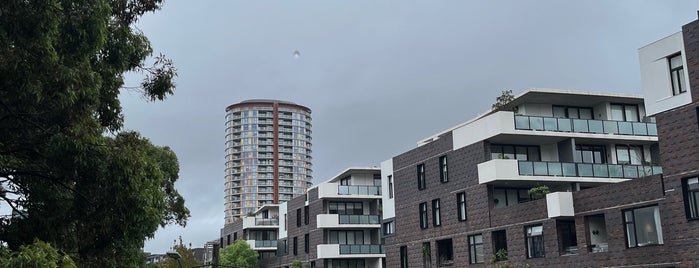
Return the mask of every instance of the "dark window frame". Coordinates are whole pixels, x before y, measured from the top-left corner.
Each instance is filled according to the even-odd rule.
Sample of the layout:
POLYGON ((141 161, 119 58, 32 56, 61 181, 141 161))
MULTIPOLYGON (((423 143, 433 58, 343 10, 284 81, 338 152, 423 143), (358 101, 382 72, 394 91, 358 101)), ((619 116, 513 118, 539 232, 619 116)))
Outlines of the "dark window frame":
POLYGON ((433 226, 437 227, 441 226, 441 220, 440 203, 440 199, 435 199, 433 200, 432 201, 432 210, 433 226))
POLYGON ((619 144, 615 144, 615 152, 617 160, 617 164, 631 165, 643 165, 645 162, 645 157, 643 147, 642 145, 635 145, 619 144), (634 162, 632 158, 631 159, 631 154, 632 148, 636 148, 640 149, 640 154, 641 158, 638 162, 637 164, 634 164, 634 162), (627 156, 629 157, 628 161, 623 161, 622 163, 619 159, 619 151, 626 151, 627 156))
POLYGON ((688 178, 683 178, 682 180, 684 199, 686 214, 687 219, 692 220, 699 220, 699 177, 690 177, 688 178), (689 184, 691 180, 693 183, 689 184))
POLYGON ((575 219, 569 220, 556 220, 556 227, 558 235, 559 252, 563 255, 570 254, 577 254, 577 245, 578 247, 575 219), (568 250, 572 247, 575 247, 575 250, 568 250))
POLYGON ((395 226, 394 221, 387 221, 389 222, 385 222, 382 224, 383 234, 385 236, 389 236, 394 234, 395 232, 395 226))
POLYGON ((304 253, 309 253, 310 249, 310 247, 309 234, 305 234, 304 237, 304 253))
POLYGON ((602 145, 576 144, 574 150, 574 162, 579 163, 603 164, 609 162, 607 161, 606 152, 607 154, 606 146, 602 145), (593 162, 584 162, 583 152, 592 152, 593 162), (600 158, 598 163, 597 159, 598 160, 595 156, 595 152, 600 152, 600 158), (578 156, 579 162, 575 162, 575 156, 578 156))
POLYGON ((408 250, 407 246, 401 246, 400 249, 400 267, 403 268, 409 268, 408 255, 408 250))
POLYGON ((446 266, 452 266, 454 263, 454 255, 453 238, 448 238, 436 241, 437 249, 438 265, 439 267, 446 266))
POLYGON ((669 73, 670 73, 671 87, 672 92, 674 96, 687 92, 687 90, 684 86, 683 82, 686 83, 686 78, 684 75, 684 63, 683 58, 681 53, 676 53, 667 57, 669 73), (682 64, 678 67, 672 67, 672 59, 676 58, 677 56, 682 64), (673 74, 677 75, 676 76, 678 81, 673 80, 673 74))
POLYGON ((594 119, 594 111, 592 107, 574 106, 556 105, 552 105, 552 116, 556 118, 580 119, 582 119, 589 120, 594 119), (563 108, 565 112, 565 113, 564 117, 557 117, 555 114, 555 109, 557 108, 563 108), (580 113, 581 110, 589 110, 589 112, 591 116, 591 118, 581 118, 580 113), (571 109, 575 109, 577 113, 578 117, 571 117, 570 110, 571 109))
POLYGON ((394 197, 394 193, 393 176, 391 175, 389 175, 387 176, 388 180, 388 185, 389 199, 393 199, 394 197))
POLYGON ((302 220, 301 219, 301 208, 298 208, 296 211, 296 223, 297 227, 300 227, 301 225, 302 220))
POLYGON ((419 208, 420 228, 422 229, 426 229, 430 226, 428 226, 429 218, 428 220, 427 203, 425 202, 423 202, 419 204, 419 208))
POLYGON ((309 206, 304 206, 304 224, 307 225, 309 224, 310 218, 309 206))
POLYGON ((363 215, 364 207, 363 202, 351 202, 333 201, 328 201, 328 214, 349 215, 363 215), (344 208, 341 211, 340 208, 344 208), (347 208, 351 207, 351 209, 347 208), (347 206, 350 205, 351 203, 351 206, 347 206))
POLYGON ((610 111, 612 108, 612 106, 621 106, 622 110, 623 120, 619 121, 620 122, 641 122, 640 110, 638 105, 636 104, 615 103, 610 103, 610 111), (627 107, 635 107, 637 121, 629 121, 629 118, 627 118, 627 107))
POLYGON ((525 226, 525 246, 527 259, 538 258, 545 258, 545 250, 544 229, 542 224, 535 225, 525 226), (537 227, 541 227, 541 234, 533 235, 533 229, 537 227))
POLYGON ((456 197, 457 207, 457 216, 459 221, 466 221, 467 219, 467 214, 466 197, 466 193, 464 192, 459 192, 461 193, 457 193, 456 197))
POLYGON ((426 189, 426 184, 425 169, 425 165, 423 164, 418 164, 417 167, 417 182, 418 190, 422 190, 426 189))
POLYGON ((496 261, 500 261, 507 260, 507 233, 505 229, 501 230, 491 232, 492 247, 493 251, 493 256, 496 256, 496 261), (497 253, 500 249, 504 250, 505 254, 505 256, 498 256, 497 253))
POLYGON ((468 236, 469 258, 469 263, 472 264, 484 263, 484 259, 483 235, 481 234, 474 234, 468 236), (480 251, 481 255, 483 255, 480 260, 476 257, 478 256, 477 251, 479 247, 480 245, 480 251), (480 236, 480 242, 477 242, 476 238, 480 236))
POLYGON ((298 255, 298 242, 297 244, 298 240, 296 235, 294 238, 293 236, 293 255, 298 255))
POLYGON ((491 159, 512 159, 526 161, 532 161, 536 162, 541 161, 541 150, 540 146, 536 145, 528 145, 506 144, 490 144, 491 155, 491 159), (527 155, 526 159, 520 159, 518 156, 517 149, 525 149, 527 155), (505 152, 505 148, 511 149, 512 153, 512 157, 508 156, 510 154, 505 152), (533 156, 537 159, 529 159, 533 156), (533 149, 536 149, 536 152, 533 152, 533 149), (498 153, 495 151, 501 151, 498 153))
POLYGON ((651 243, 651 241, 647 241, 649 242, 644 244, 638 242, 639 236, 637 231, 636 220, 636 211, 642 209, 654 207, 659 212, 659 205, 657 204, 646 206, 638 207, 622 210, 622 217, 624 224, 624 231, 626 242, 626 248, 636 248, 649 246, 660 245, 664 244, 662 233, 662 220, 657 224, 661 226, 656 226, 655 233, 656 231, 656 239, 659 239, 658 243, 651 243), (631 239, 629 231, 629 227, 633 227, 633 239, 635 242, 635 244, 631 246, 631 239), (627 212, 631 212, 631 219, 626 218, 627 212))
POLYGON ((448 160, 446 155, 439 157, 439 162, 440 180, 443 184, 444 183, 448 182, 449 178, 448 177, 448 160))

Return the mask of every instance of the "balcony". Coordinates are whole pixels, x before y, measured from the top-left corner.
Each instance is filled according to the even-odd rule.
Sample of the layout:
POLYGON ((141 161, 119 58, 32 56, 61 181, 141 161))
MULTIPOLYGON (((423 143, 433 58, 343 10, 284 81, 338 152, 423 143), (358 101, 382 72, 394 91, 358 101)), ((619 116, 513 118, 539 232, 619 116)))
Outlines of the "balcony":
POLYGON ((515 115, 515 129, 520 130, 531 130, 546 131, 563 132, 586 133, 603 134, 624 135, 647 136, 657 136, 657 129, 655 123, 616 121, 579 119, 559 118, 535 116, 515 115))
POLYGON ((262 218, 247 217, 243 218, 243 229, 253 229, 251 228, 260 229, 276 229, 279 225, 279 221, 278 219, 270 218, 262 218))
POLYGON ((371 186, 357 185, 345 186, 342 185, 338 186, 338 195, 371 195, 380 196, 381 194, 381 186, 371 186))
POLYGON ((334 244, 321 244, 317 246, 317 250, 318 258, 322 259, 343 258, 378 258, 385 257, 384 249, 382 245, 356 245, 334 244))
POLYGON ((319 198, 361 198, 376 199, 381 198, 381 186, 363 185, 338 185, 338 183, 324 183, 318 185, 318 190, 319 198))
POLYGON ((544 162, 522 161, 518 161, 519 175, 528 176, 547 176, 570 177, 586 177, 609 178, 621 178, 630 179, 659 174, 662 174, 662 166, 640 165, 601 164, 578 163, 544 162))
POLYGON ((564 182, 614 183, 629 179, 633 179, 662 173, 662 167, 656 166, 605 164, 546 162, 520 161, 508 159, 495 159, 478 164, 478 169, 479 183, 483 184, 498 181, 539 181, 564 182))
POLYGON ((247 242, 253 250, 272 250, 276 251, 277 249, 277 240, 247 240, 247 242))
POLYGON ((327 214, 318 214, 317 217, 317 227, 320 228, 381 228, 380 220, 378 215, 349 215, 327 214))

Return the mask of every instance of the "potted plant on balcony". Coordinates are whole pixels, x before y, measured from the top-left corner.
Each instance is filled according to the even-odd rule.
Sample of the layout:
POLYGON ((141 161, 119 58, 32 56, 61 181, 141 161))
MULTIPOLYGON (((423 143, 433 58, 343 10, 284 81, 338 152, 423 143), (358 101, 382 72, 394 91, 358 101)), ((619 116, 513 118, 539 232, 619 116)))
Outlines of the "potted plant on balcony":
POLYGON ((549 187, 545 185, 540 185, 542 186, 537 186, 532 188, 528 190, 528 192, 533 199, 540 199, 545 197, 550 191, 549 187))

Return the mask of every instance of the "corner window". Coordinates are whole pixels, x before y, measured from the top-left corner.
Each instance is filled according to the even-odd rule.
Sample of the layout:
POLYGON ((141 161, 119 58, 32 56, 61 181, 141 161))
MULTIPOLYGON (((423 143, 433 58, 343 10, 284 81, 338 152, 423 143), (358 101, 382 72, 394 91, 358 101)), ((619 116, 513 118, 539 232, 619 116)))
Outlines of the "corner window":
POLYGON ((408 268, 408 251, 407 246, 401 246, 400 249, 400 267, 403 268, 408 268))
POLYGON ((560 253, 563 255, 577 254, 578 252, 577 241, 575 229, 575 222, 572 220, 558 220, 557 223, 557 230, 559 237, 559 245, 560 253))
POLYGON ((440 204, 440 199, 433 199, 432 202, 433 225, 436 227, 437 226, 441 226, 440 204))
POLYGON ((426 188, 426 184, 425 173, 424 164, 421 164, 417 165, 417 179, 418 189, 421 190, 425 189, 426 188))
POLYGON ((699 178, 695 177, 696 178, 688 178, 683 181, 683 187, 685 191, 685 202, 687 213, 687 217, 690 219, 699 219, 699 178))
POLYGON ((456 198, 457 200, 457 206, 458 220, 460 221, 464 221, 467 219, 466 212, 466 196, 465 192, 460 192, 462 193, 458 193, 456 198))
POLYGON ((652 245, 663 244, 662 230, 661 226, 659 208, 658 206, 649 206, 651 207, 637 208, 623 211, 625 223, 625 231, 627 239, 627 246, 630 248, 652 245))
POLYGON ((437 243, 438 261, 438 265, 439 267, 450 266, 454 265, 453 252, 453 246, 452 239, 446 239, 444 240, 438 240, 437 243))
POLYGON ((440 177, 440 181, 443 183, 449 182, 448 181, 448 175, 447 160, 447 156, 443 156, 439 158, 440 177))
POLYGON ((428 228, 428 220, 427 203, 425 202, 419 204, 419 211, 420 223, 420 227, 421 229, 425 229, 428 228))
POLYGON ((480 263, 484 263, 483 242, 483 238, 481 234, 476 234, 478 235, 472 235, 468 237, 469 255, 469 263, 473 264, 480 263))
POLYGON ((527 227, 526 228, 526 246, 527 258, 537 258, 544 257, 544 246, 543 229, 543 225, 536 225, 527 227))
POLYGON ((386 236, 391 235, 395 233, 395 226, 393 221, 389 221, 391 222, 387 222, 383 223, 383 232, 384 236, 386 236))
POLYGON ((677 95, 686 92, 682 57, 681 53, 668 57, 670 75, 671 81, 672 90, 673 95, 677 95))
POLYGON ((392 175, 388 175, 388 185, 389 199, 393 199, 394 195, 393 186, 393 177, 392 175))

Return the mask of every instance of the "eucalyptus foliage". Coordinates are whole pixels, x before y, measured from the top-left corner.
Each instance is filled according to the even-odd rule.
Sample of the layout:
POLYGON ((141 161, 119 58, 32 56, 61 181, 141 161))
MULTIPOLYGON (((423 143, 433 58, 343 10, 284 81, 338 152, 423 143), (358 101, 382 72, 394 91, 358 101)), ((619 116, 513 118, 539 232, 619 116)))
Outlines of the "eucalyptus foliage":
POLYGON ((173 223, 184 226, 189 215, 183 199, 174 187, 179 171, 176 155, 167 147, 156 146, 136 132, 122 131, 123 115, 118 95, 124 88, 124 72, 136 72, 144 75, 141 84, 129 90, 139 91, 148 101, 163 100, 174 91, 176 71, 171 61, 162 55, 154 57, 150 42, 134 25, 142 15, 160 9, 161 0, 2 0, 0 4, 0 202, 0 208, 13 211, 0 220, 0 240, 12 250, 20 250, 21 246, 33 244, 35 239, 46 241, 61 251, 70 254, 80 267, 125 267, 141 265, 144 259, 141 249, 145 239, 153 236, 158 227, 173 223))

